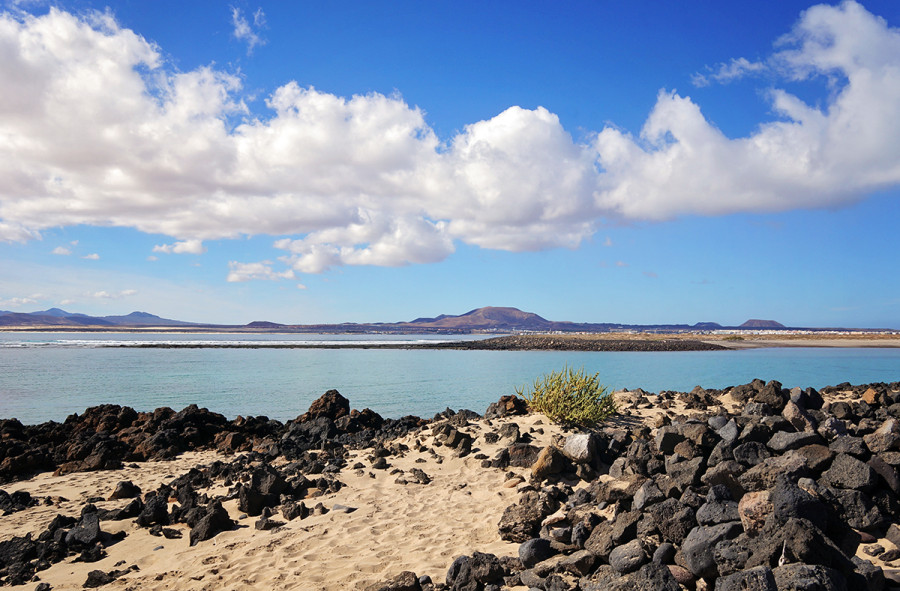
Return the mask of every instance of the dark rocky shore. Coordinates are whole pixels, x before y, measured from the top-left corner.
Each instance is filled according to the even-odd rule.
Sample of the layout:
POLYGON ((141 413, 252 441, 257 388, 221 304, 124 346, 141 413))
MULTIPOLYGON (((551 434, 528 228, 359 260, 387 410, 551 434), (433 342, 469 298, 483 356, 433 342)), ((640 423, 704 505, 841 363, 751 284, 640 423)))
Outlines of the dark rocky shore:
POLYGON ((475 341, 441 343, 427 346, 427 348, 438 348, 476 350, 510 350, 514 351, 527 350, 584 351, 620 352, 639 351, 706 351, 729 350, 725 347, 697 340, 657 339, 612 339, 600 337, 595 335, 578 337, 566 335, 515 335, 475 341))
MULTIPOLYGON (((900 383, 786 390, 779 383, 756 381, 730 389, 659 393, 629 392, 620 397, 622 415, 599 429, 562 436, 550 446, 538 448, 514 420, 526 411, 521 398, 503 397, 481 417, 472 411, 446 411, 429 420, 412 417, 388 420, 369 410, 351 411, 347 399, 330 390, 297 419, 283 423, 258 416, 231 420, 193 405, 179 412, 163 408, 148 414, 113 405, 94 407, 61 423, 26 426, 15 420, 0 420, 0 479, 8 484, 40 471, 68 472, 115 469, 127 462, 170 458, 189 450, 217 449, 225 460, 196 468, 149 492, 123 481, 112 496, 123 504, 113 511, 86 504, 79 515, 60 515, 43 531, 0 541, 0 585, 34 582, 41 591, 51 588, 39 581, 41 571, 69 556, 94 563, 122 538, 103 532, 103 521, 130 519, 159 536, 180 536, 171 524, 187 524, 191 547, 235 526, 221 503, 237 498, 240 511, 259 518, 255 526, 262 531, 328 508, 303 503, 342 488, 341 471, 360 469, 347 463, 348 449, 370 449, 371 469, 383 469, 392 456, 405 450, 392 442, 406 433, 426 434, 459 457, 471 454, 477 438, 468 427, 478 419, 499 426, 477 437, 511 441, 496 456, 479 458, 484 470, 530 469, 531 480, 520 485, 517 502, 507 508, 497 526, 500 538, 520 544, 517 557, 475 553, 457 558, 441 583, 408 571, 369 588, 374 591, 442 590, 491 591, 514 587, 551 591, 650 590, 819 590, 892 589, 881 568, 863 556, 896 567, 900 558, 900 383), (646 409, 661 409, 649 425, 633 418, 646 409), (228 487, 224 496, 206 493, 214 482, 228 487)), ((9 514, 52 499, 0 492, 0 511, 9 514)), ((125 567, 111 571, 93 570, 84 587, 99 587, 131 571, 125 567)), ((402 477, 428 485, 428 474, 414 470, 402 477)), ((335 505, 330 511, 353 510, 335 505)))
POLYGON ((345 344, 339 343, 325 344, 289 343, 267 344, 235 343, 153 343, 118 345, 110 347, 152 348, 283 349, 442 349, 465 350, 522 351, 538 350, 557 351, 600 351, 604 352, 655 351, 723 351, 731 348, 703 341, 684 339, 665 339, 647 338, 623 339, 606 338, 596 335, 513 335, 480 340, 421 343, 359 343, 345 344))

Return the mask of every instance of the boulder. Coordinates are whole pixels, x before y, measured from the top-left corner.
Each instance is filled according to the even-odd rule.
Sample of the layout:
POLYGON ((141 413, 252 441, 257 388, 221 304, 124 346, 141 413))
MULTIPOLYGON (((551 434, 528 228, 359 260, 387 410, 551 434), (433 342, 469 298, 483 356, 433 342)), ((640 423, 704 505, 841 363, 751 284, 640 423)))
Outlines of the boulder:
POLYGON ((840 572, 818 564, 787 564, 773 569, 773 574, 778 591, 804 591, 812 589, 819 591, 847 591, 848 587, 845 579, 840 572))
POLYGON ((556 552, 551 545, 550 541, 542 538, 533 538, 522 543, 519 547, 518 556, 524 568, 528 569, 556 554, 556 552))
POLYGON ((298 419, 300 423, 311 421, 322 417, 326 417, 332 421, 350 413, 349 401, 336 390, 333 389, 328 391, 311 404, 307 412, 298 419))
POLYGON ((877 476, 875 472, 870 466, 848 454, 838 454, 834 459, 830 468, 822 474, 822 480, 826 485, 847 489, 855 489, 863 491, 871 491, 877 483, 877 476))
POLYGON ((578 433, 567 437, 562 448, 563 454, 570 460, 578 464, 591 464, 597 453, 597 443, 593 434, 589 433, 578 433))
POLYGON ((773 572, 768 566, 760 566, 754 568, 735 573, 728 576, 719 578, 715 584, 715 591, 779 591, 773 572))
POLYGON ((816 432, 793 432, 779 431, 774 434, 766 444, 769 449, 778 454, 791 450, 795 450, 808 445, 823 443, 821 438, 816 432))
POLYGON ((207 506, 206 512, 193 528, 192 526, 189 537, 191 547, 202 541, 208 540, 223 531, 231 529, 235 523, 230 517, 219 501, 214 501, 207 506))
POLYGON ((365 591, 421 591, 422 588, 419 579, 414 572, 408 571, 403 571, 397 576, 380 583, 373 584, 366 587, 365 591))
POLYGON ((686 566, 694 576, 704 578, 715 578, 718 574, 714 557, 714 547, 720 541, 738 536, 743 531, 739 522, 730 522, 711 526, 699 526, 694 528, 685 539, 681 548, 686 566))
POLYGON ((609 555, 609 564, 618 572, 624 574, 630 573, 638 569, 644 564, 648 562, 649 558, 641 540, 636 539, 619 546, 618 546, 611 551, 609 555))
POLYGON ((139 497, 141 493, 141 489, 130 481, 120 481, 113 492, 109 497, 108 500, 114 500, 139 497))
POLYGON ((545 493, 539 493, 535 491, 527 491, 521 497, 519 502, 506 508, 499 522, 498 526, 501 538, 507 541, 516 542, 524 542, 537 536, 543 519, 555 511, 560 506, 558 502, 545 493))
POLYGON ((490 404, 484 414, 484 418, 488 420, 509 416, 520 415, 524 415, 528 413, 527 403, 524 399, 514 395, 504 395, 496 402, 490 404))
POLYGON ((873 453, 881 453, 892 450, 900 449, 900 422, 897 418, 891 417, 884 421, 884 423, 872 433, 863 436, 864 441, 869 450, 873 453))
POLYGON ((532 477, 537 481, 541 481, 552 475, 560 473, 566 470, 569 465, 565 455, 557 448, 551 445, 543 449, 532 466, 532 477))
POLYGON ((447 572, 446 579, 446 584, 450 591, 466 591, 483 589, 486 584, 497 584, 502 583, 506 572, 498 558, 491 554, 476 552, 471 556, 461 556, 454 560, 447 572))

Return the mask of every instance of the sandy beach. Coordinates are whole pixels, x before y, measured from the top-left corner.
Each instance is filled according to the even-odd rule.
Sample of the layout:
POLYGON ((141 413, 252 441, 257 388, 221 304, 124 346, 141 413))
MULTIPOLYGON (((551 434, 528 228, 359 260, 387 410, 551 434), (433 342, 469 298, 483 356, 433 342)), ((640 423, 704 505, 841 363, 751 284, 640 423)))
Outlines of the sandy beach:
MULTIPOLYGON (((343 484, 337 492, 311 491, 303 501, 312 511, 308 517, 286 520, 275 510, 273 528, 257 529, 260 517, 244 514, 235 495, 222 503, 235 526, 191 547, 189 526, 175 522, 166 527, 172 540, 129 519, 100 521, 101 530, 123 539, 104 544, 105 557, 95 562, 79 562, 73 554, 37 573, 35 579, 12 588, 35 589, 38 583, 50 584, 42 589, 82 590, 92 571, 119 572, 102 588, 124 590, 302 589, 309 590, 371 589, 407 570, 442 584, 455 558, 479 552, 519 560, 521 544, 502 537, 497 527, 509 507, 522 499, 527 490, 548 490, 534 467, 486 466, 518 439, 538 449, 562 448, 573 433, 551 423, 545 416, 533 413, 492 419, 456 417, 436 422, 384 443, 377 454, 373 448, 347 450, 345 467, 332 475, 343 484), (447 436, 450 427, 471 437, 471 446, 453 447, 447 436)), ((37 501, 36 505, 4 515, 0 521, 0 543, 30 533, 35 539, 60 514, 77 517, 90 502, 102 511, 124 507, 130 499, 108 500, 119 482, 130 481, 146 494, 194 468, 204 472, 214 461, 232 462, 245 453, 227 454, 210 450, 184 453, 169 461, 127 462, 121 469, 55 474, 47 472, 0 486, 9 493, 25 490, 37 501)), ((744 404, 729 392, 716 395, 713 407, 695 404, 706 394, 680 395, 660 401, 637 392, 618 392, 620 413, 604 426, 608 433, 623 437, 639 436, 659 443, 659 430, 672 422, 719 413, 740 413, 744 404)), ((617 470, 615 461, 605 472, 550 478, 575 498, 577 492, 634 483, 634 477, 617 470)), ((883 569, 888 581, 900 581, 900 563, 882 561, 865 551, 879 544, 885 552, 896 548, 892 541, 882 537, 857 546, 856 555, 883 569)), ((859 401, 859 392, 827 392, 827 404, 859 401)), ((229 483, 216 478, 200 493, 228 496, 229 483)), ((544 525, 567 520, 566 507, 542 518, 544 525)), ((615 517, 596 506, 596 519, 615 517)), ((518 578, 516 583, 502 589, 528 589, 518 578)), ((281 457, 272 463, 278 468, 290 463, 281 457)), ((174 497, 167 499, 170 512, 178 505, 174 497)), ((680 588, 700 589, 700 580, 680 588)))

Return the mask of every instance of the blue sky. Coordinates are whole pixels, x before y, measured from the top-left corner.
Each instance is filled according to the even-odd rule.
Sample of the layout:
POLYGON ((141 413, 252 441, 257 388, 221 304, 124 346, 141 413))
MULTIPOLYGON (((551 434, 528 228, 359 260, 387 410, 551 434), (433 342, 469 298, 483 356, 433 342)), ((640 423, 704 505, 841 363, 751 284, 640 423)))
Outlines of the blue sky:
POLYGON ((55 306, 98 316, 143 311, 188 321, 241 324, 259 319, 287 323, 399 321, 486 306, 514 306, 556 320, 639 323, 716 321, 728 325, 759 317, 797 326, 900 327, 900 279, 896 233, 900 206, 900 5, 890 0, 855 3, 457 2, 135 2, 5 2, 0 22, 0 310, 33 311, 55 306))

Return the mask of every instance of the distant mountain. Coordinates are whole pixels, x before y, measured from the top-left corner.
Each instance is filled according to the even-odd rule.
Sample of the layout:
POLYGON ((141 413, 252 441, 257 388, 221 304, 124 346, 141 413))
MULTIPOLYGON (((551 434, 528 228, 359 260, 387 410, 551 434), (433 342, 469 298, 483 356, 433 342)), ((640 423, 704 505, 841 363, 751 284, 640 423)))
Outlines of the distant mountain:
POLYGON ((124 316, 106 316, 101 319, 116 325, 125 326, 188 326, 195 325, 195 323, 167 319, 145 312, 136 311, 124 316))
POLYGON ((771 320, 749 319, 738 327, 744 329, 782 329, 786 328, 784 325, 778 322, 771 320))
POLYGON ((136 312, 123 316, 94 317, 78 313, 71 313, 58 308, 52 308, 47 310, 28 313, 0 312, 0 326, 37 327, 117 327, 144 327, 155 326, 164 327, 187 326, 197 326, 193 323, 167 319, 144 312, 136 312))
POLYGON ((164 328, 184 328, 200 330, 237 330, 311 333, 318 332, 351 333, 383 332, 404 333, 537 332, 592 332, 597 333, 621 331, 654 332, 658 333, 720 330, 724 328, 754 330, 764 329, 769 330, 787 329, 781 323, 771 320, 751 319, 738 327, 727 327, 715 322, 700 322, 693 325, 683 324, 666 324, 638 325, 615 323, 583 323, 548 320, 536 314, 511 307, 482 307, 457 315, 442 314, 432 318, 422 317, 414 320, 390 323, 355 323, 300 325, 290 325, 258 320, 242 326, 201 324, 163 318, 147 312, 136 311, 129 314, 96 317, 55 308, 31 313, 0 311, 0 327, 40 328, 44 327, 65 329, 90 328, 102 329, 159 327, 164 328))
POLYGON ((458 316, 444 315, 433 318, 420 318, 408 323, 396 323, 400 325, 407 324, 415 325, 421 328, 427 327, 432 328, 479 330, 493 329, 498 330, 530 330, 539 331, 554 330, 553 326, 558 323, 550 322, 536 314, 524 312, 516 308, 508 307, 482 307, 458 316))

